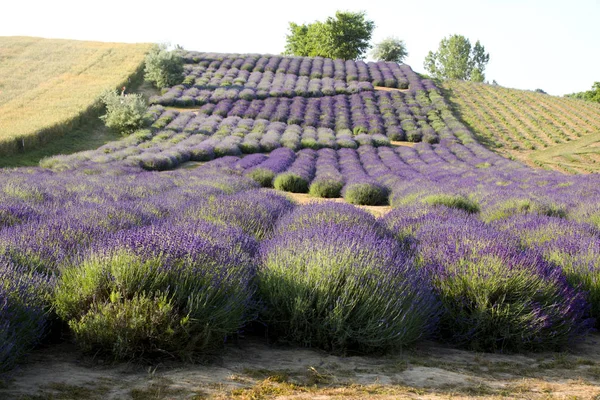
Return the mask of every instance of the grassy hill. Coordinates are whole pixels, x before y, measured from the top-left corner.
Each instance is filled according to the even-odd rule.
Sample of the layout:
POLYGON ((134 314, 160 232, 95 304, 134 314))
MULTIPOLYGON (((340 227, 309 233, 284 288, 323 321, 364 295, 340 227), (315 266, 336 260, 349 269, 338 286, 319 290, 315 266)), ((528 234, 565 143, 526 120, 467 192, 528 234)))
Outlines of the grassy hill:
POLYGON ((38 147, 42 143, 46 143, 77 127, 92 114, 97 114, 98 98, 104 89, 128 85, 140 71, 145 54, 150 48, 152 44, 127 44, 47 39, 27 37, 0 37, 0 155, 11 155, 38 147))
POLYGON ((461 81, 448 81, 443 84, 447 96, 454 105, 464 122, 469 126, 482 142, 503 155, 517 159, 531 165, 571 173, 600 172, 600 105, 571 98, 557 97, 534 92, 461 81))

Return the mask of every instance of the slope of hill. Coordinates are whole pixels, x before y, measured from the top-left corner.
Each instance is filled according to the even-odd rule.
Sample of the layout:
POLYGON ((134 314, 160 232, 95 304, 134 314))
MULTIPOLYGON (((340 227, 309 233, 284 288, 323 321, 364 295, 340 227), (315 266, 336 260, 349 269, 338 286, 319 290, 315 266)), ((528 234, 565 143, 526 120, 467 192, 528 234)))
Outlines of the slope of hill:
POLYGON ((38 146, 74 128, 88 116, 94 109, 103 90, 126 85, 140 72, 144 57, 152 44, 128 44, 46 39, 27 37, 0 37, 0 154, 9 155, 38 146))
POLYGON ((600 105, 575 99, 551 96, 533 92, 460 81, 448 81, 443 84, 447 97, 454 105, 464 122, 471 128, 481 141, 501 154, 520 160, 530 165, 552 169, 570 173, 595 172, 600 171, 600 124, 600 105))

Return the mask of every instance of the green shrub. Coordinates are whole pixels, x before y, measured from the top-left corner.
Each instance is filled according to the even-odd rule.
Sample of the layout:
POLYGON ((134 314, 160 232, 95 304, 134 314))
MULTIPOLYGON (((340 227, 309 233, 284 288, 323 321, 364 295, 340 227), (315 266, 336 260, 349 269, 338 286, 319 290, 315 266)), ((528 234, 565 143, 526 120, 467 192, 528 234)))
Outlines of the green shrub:
POLYGON ((438 194, 434 195, 431 195, 424 198, 423 202, 427 204, 436 206, 441 205, 452 208, 460 209, 465 211, 469 213, 476 213, 480 211, 479 205, 474 201, 464 196, 458 195, 453 195, 438 194))
POLYGON ((263 187, 273 187, 273 180, 276 174, 272 170, 263 168, 255 168, 246 174, 246 176, 252 179, 257 182, 263 187))
POLYGON ((337 180, 331 179, 319 179, 312 182, 309 188, 309 194, 314 197, 327 198, 335 198, 340 197, 341 191, 343 187, 343 182, 337 180))
POLYGON ((432 327, 437 321, 437 303, 428 284, 409 258, 401 252, 395 240, 363 225, 340 225, 324 223, 305 229, 298 229, 290 232, 284 231, 270 240, 264 241, 260 247, 264 262, 258 273, 258 290, 260 298, 264 305, 262 317, 269 328, 269 333, 280 339, 309 347, 315 347, 342 353, 354 349, 361 351, 378 351, 406 346, 431 333, 432 327))
POLYGON ((147 108, 147 104, 141 94, 132 94, 120 95, 114 90, 108 90, 101 97, 101 101, 106 105, 106 114, 100 117, 108 128, 112 129, 122 134, 128 134, 140 128, 145 122, 144 118, 147 108))
POLYGON ((278 174, 273 183, 275 189, 289 192, 298 193, 304 193, 308 192, 308 183, 305 179, 294 173, 288 172, 278 174))
POLYGON ((345 186, 342 193, 346 202, 358 205, 385 205, 388 201, 388 190, 382 186, 375 183, 352 183, 345 186))
POLYGON ((145 80, 151 82, 158 88, 163 88, 176 85, 182 82, 183 78, 183 68, 184 62, 182 57, 175 51, 167 51, 166 45, 157 45, 147 54, 145 61, 145 80))
POLYGON ((254 273, 250 252, 254 247, 254 242, 239 230, 224 228, 198 220, 191 225, 150 227, 120 233, 103 249, 99 249, 78 264, 64 269, 57 284, 53 298, 54 307, 58 316, 66 322, 72 330, 76 341, 83 350, 103 353, 120 360, 168 354, 186 358, 221 346, 227 335, 234 333, 246 322, 248 306, 253 292, 250 282, 254 273))

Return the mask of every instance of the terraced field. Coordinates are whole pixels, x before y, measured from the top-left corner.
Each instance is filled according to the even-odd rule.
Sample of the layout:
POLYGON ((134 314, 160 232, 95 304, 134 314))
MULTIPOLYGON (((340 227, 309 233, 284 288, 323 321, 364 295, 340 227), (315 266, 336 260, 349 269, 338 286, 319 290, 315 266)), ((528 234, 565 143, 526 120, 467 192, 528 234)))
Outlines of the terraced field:
POLYGON ((596 172, 600 170, 600 126, 600 105, 575 99, 551 96, 535 92, 504 88, 499 86, 459 81, 446 81, 443 86, 450 101, 454 103, 458 112, 463 120, 483 142, 505 156, 513 157, 532 166, 553 169, 569 173, 596 172))
POLYGON ((140 71, 146 53, 152 44, 126 44, 47 39, 27 37, 0 37, 0 155, 10 155, 37 147, 75 128, 94 112, 98 112, 98 100, 101 93, 106 89, 129 85, 131 79, 140 71))
MULTIPOLYGON (((188 52, 185 81, 157 95, 147 113, 147 127, 93 150, 47 158, 36 167, 0 171, 0 374, 20 375, 0 388, 1 398, 233 398, 307 398, 342 391, 347 398, 397 398, 471 396, 530 398, 598 397, 600 363, 593 333, 600 327, 600 186, 597 174, 573 175, 533 168, 488 150, 460 120, 436 83, 418 75, 407 66, 314 58, 188 52), (212 359, 225 366, 229 357, 238 367, 206 367, 222 376, 213 380, 188 361, 212 359), (87 355, 104 380, 89 377, 90 368, 69 364, 87 355), (141 367, 151 384, 118 371, 141 367), (51 353, 36 346, 50 337, 62 340, 51 353), (165 364, 203 375, 164 373, 165 364), (452 353, 440 360, 439 346, 430 342, 451 344, 452 353), (294 350, 303 347, 320 350, 323 358, 294 350), (496 365, 480 352, 503 353, 496 365), (63 376, 40 377, 40 369, 55 372, 59 367, 63 376), (352 355, 369 355, 370 368, 352 355), (116 361, 102 367, 99 360, 116 361), (306 206, 307 197, 319 200, 306 206)), ((569 101, 556 106, 551 97, 531 98, 491 90, 482 103, 475 101, 468 109, 485 121, 478 137, 525 158, 578 143, 592 149, 598 120, 569 101)), ((476 100, 488 92, 485 86, 464 86, 475 91, 463 97, 476 100)))

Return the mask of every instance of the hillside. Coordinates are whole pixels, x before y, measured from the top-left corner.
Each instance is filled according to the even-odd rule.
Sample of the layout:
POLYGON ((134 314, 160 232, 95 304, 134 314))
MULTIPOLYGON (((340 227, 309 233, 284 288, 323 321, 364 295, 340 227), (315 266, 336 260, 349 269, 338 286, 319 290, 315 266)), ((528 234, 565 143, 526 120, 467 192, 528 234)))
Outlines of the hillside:
MULTIPOLYGON (((152 94, 145 128, 91 150, 45 158, 38 167, 0 170, 0 398, 308 398, 312 397, 371 398, 553 398, 597 396, 600 383, 597 330, 600 326, 600 191, 599 174, 572 175, 531 167, 487 149, 463 121, 436 83, 397 63, 272 55, 186 52, 184 82, 152 94)), ((595 136, 593 122, 571 122, 573 138, 566 144, 595 136)))
POLYGON ((600 166, 600 104, 570 98, 550 96, 546 94, 462 81, 448 81, 443 84, 447 98, 455 105, 456 110, 462 119, 483 143, 505 156, 514 158, 534 167, 541 167, 571 173, 599 172, 600 166))
POLYGON ((79 125, 93 112, 101 93, 108 88, 114 88, 128 84, 140 69, 146 52, 150 49, 151 44, 126 44, 47 39, 27 37, 0 37, 0 155, 10 155, 37 147, 41 143, 46 143, 79 125))

